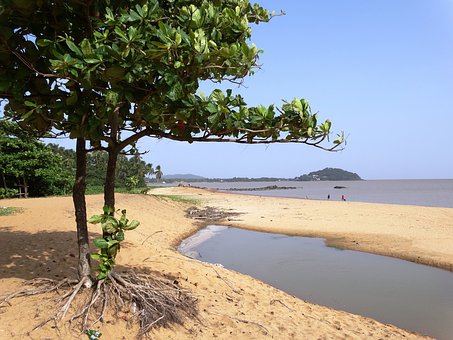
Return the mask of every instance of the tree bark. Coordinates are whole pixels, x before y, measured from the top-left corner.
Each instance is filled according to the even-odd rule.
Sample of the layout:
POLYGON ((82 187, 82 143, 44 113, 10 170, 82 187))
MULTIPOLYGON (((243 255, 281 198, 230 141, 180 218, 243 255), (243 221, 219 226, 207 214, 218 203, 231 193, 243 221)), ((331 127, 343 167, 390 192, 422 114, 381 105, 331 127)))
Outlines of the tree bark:
POLYGON ((115 191, 114 193, 115 188, 116 168, 118 156, 119 152, 114 148, 110 147, 108 150, 108 160, 106 174, 104 189, 104 205, 111 207, 114 211, 115 207, 115 191))
POLYGON ((76 176, 73 188, 73 200, 75 211, 77 234, 79 253, 78 274, 80 280, 86 279, 84 286, 88 288, 92 286, 91 271, 91 266, 87 222, 86 203, 85 198, 86 184, 87 166, 86 143, 84 139, 78 137, 76 144, 76 176))
POLYGON ((1 175, 2 175, 3 186, 6 191, 7 189, 7 187, 5 175, 2 171, 1 175))
POLYGON ((26 178, 24 177, 23 176, 23 181, 24 193, 24 197, 27 198, 28 198, 28 183, 26 178))

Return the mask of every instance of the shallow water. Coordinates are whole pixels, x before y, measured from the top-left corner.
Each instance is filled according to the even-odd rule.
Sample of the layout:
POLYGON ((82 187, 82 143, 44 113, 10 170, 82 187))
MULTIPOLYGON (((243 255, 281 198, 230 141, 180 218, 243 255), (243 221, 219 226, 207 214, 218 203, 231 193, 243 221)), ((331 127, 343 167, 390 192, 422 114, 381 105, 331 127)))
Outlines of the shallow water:
POLYGON ((236 193, 245 194, 280 197, 289 197, 309 199, 326 200, 329 194, 331 200, 340 200, 343 195, 349 201, 376 203, 383 203, 441 207, 453 207, 453 179, 447 179, 443 180, 377 180, 355 181, 322 181, 312 182, 290 181, 268 182, 195 182, 190 185, 194 186, 224 190, 235 188, 260 188, 273 185, 281 187, 296 187, 296 189, 279 190, 247 191, 239 191, 236 193), (334 189, 335 186, 346 187, 339 189, 334 189))
POLYGON ((398 259, 349 250, 340 250, 326 246, 323 239, 290 236, 257 232, 217 226, 209 226, 182 243, 179 248, 182 253, 206 262, 219 263, 226 267, 257 278, 289 293, 311 302, 362 315, 409 330, 443 339, 453 339, 453 273, 451 272, 398 259))

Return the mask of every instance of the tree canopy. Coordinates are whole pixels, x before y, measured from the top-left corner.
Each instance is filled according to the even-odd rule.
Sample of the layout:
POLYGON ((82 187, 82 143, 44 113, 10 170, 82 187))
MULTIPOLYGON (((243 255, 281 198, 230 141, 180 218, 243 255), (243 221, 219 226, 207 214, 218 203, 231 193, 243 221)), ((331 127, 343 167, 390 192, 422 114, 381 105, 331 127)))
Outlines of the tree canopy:
POLYGON ((187 141, 281 142, 287 141, 318 145, 329 135, 331 125, 329 121, 318 124, 316 113, 312 114, 307 101, 295 99, 278 108, 274 106, 249 107, 241 96, 217 90, 206 96, 197 93, 200 81, 205 80, 239 82, 257 66, 260 50, 249 42, 252 32, 250 24, 269 21, 271 14, 260 6, 243 0, 215 1, 189 1, 185 0, 163 1, 152 0, 128 1, 14 1, 2 1, 0 12, 0 96, 9 100, 5 111, 25 126, 44 131, 56 128, 68 133, 72 138, 83 137, 99 147, 101 140, 122 149, 144 135, 187 141), (136 134, 121 141, 120 131, 130 131, 136 134))

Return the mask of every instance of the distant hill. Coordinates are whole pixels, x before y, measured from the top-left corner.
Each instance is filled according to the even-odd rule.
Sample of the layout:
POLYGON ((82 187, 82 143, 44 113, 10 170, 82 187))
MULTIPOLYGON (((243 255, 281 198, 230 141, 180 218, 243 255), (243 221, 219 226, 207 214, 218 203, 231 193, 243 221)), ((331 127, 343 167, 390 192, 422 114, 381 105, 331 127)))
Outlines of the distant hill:
POLYGON ((205 179, 204 177, 191 174, 174 174, 172 175, 165 175, 161 178, 164 180, 176 180, 174 179, 183 180, 201 180, 205 179))
POLYGON ((327 168, 317 171, 311 172, 295 178, 295 180, 302 181, 341 181, 358 180, 362 180, 358 174, 337 168, 327 168))

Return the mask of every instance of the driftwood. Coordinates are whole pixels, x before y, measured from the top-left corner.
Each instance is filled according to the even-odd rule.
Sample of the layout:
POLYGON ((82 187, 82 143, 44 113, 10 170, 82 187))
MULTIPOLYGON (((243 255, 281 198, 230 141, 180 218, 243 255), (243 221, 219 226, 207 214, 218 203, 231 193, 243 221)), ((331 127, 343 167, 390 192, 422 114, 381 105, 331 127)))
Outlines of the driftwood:
POLYGON ((214 222, 219 221, 230 218, 230 217, 240 215, 240 213, 236 212, 226 211, 218 209, 214 207, 208 207, 210 206, 201 209, 196 207, 191 207, 186 210, 186 217, 194 219, 214 222))

